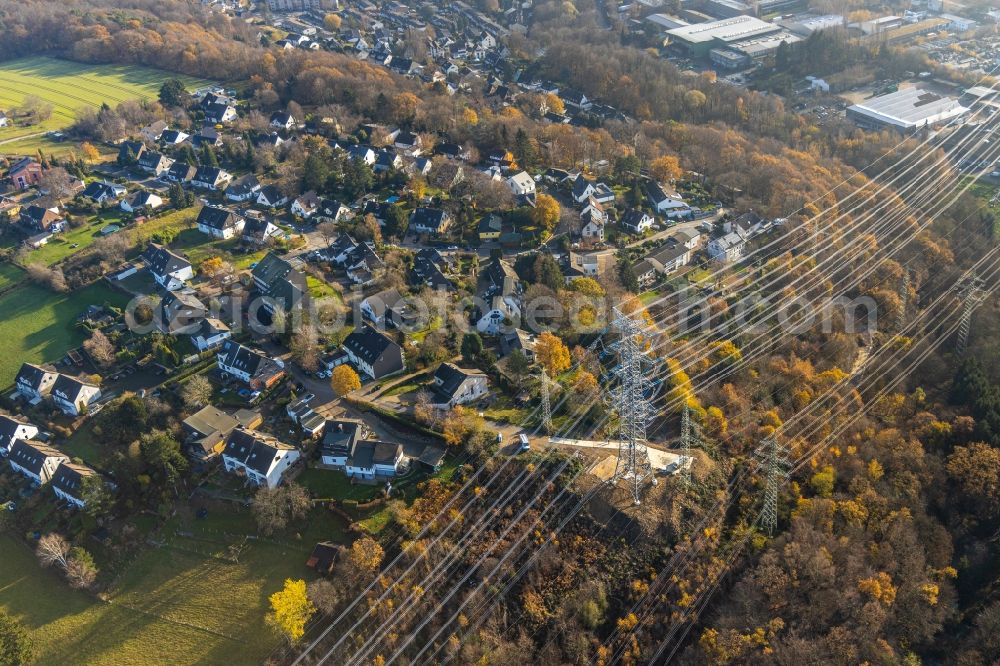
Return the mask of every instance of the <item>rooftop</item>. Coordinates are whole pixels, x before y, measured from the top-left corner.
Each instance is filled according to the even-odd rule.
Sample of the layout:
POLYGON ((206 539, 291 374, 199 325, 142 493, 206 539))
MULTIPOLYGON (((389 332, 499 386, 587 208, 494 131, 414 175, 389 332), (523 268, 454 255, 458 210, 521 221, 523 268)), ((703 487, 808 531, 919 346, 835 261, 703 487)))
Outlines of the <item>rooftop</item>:
POLYGON ((678 27, 667 31, 668 35, 689 43, 703 43, 718 39, 725 42, 742 40, 780 30, 778 26, 751 16, 741 15, 726 19, 678 27))
POLYGON ((932 124, 961 116, 969 110, 965 107, 960 105, 956 99, 945 97, 923 89, 913 87, 904 89, 897 92, 873 98, 852 106, 847 110, 886 124, 906 129, 932 124))

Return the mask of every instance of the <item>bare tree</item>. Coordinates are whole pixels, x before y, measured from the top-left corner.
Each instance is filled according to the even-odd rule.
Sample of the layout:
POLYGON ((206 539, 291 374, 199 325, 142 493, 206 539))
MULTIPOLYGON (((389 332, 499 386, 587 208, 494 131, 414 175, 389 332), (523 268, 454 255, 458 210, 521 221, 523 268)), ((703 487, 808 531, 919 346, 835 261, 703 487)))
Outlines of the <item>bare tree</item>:
POLYGON ((320 348, 318 344, 318 336, 315 328, 310 324, 303 324, 293 336, 290 343, 290 347, 293 357, 302 368, 309 372, 313 372, 319 367, 320 355, 320 348))
POLYGON ((50 533, 41 537, 36 548, 36 555, 43 567, 48 567, 56 565, 65 570, 68 563, 68 558, 70 550, 70 545, 64 537, 56 533, 50 533))
POLYGON ((99 330, 95 330, 89 339, 85 341, 83 345, 84 349, 93 361, 101 368, 107 368, 113 365, 116 359, 116 354, 114 346, 104 333, 99 330))
POLYGON ((185 403, 189 407, 200 407, 207 404, 211 401, 213 390, 211 383, 204 375, 195 375, 186 382, 182 390, 182 397, 185 403))
POLYGON ((40 183, 40 188, 53 196, 61 203, 72 194, 72 185, 74 181, 73 177, 62 167, 52 167, 44 171, 40 183))
POLYGON ((27 266, 27 271, 29 279, 38 284, 44 285, 53 291, 61 293, 67 291, 68 287, 62 270, 58 267, 50 267, 39 262, 35 262, 27 266))
POLYGON ((302 486, 293 483, 279 488, 261 488, 254 497, 253 506, 253 511, 260 530, 263 534, 268 535, 287 526, 289 521, 303 518, 311 507, 311 501, 307 492, 302 486))
POLYGON ((339 605, 342 599, 341 589, 329 581, 324 579, 318 579, 307 584, 307 595, 310 601, 324 614, 329 615, 333 613, 339 605))
POLYGON ((319 224, 316 229, 324 240, 325 243, 329 246, 332 241, 338 234, 338 229, 336 223, 328 221, 319 224))

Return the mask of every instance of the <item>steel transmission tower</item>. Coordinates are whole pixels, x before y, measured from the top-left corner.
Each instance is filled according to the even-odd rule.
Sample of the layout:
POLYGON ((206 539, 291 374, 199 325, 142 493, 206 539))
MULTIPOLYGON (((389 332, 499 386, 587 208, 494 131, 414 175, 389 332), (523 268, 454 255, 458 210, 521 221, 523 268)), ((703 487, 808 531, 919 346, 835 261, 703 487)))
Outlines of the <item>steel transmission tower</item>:
POLYGON ((971 330, 971 322, 974 311, 985 298, 985 294, 982 289, 982 282, 978 277, 973 276, 969 283, 963 287, 960 294, 963 299, 962 319, 960 325, 956 351, 959 356, 964 355, 971 330))
POLYGON ((778 507, 778 498, 780 483, 788 476, 789 462, 787 448, 779 444, 774 436, 766 439, 755 451, 755 455, 758 461, 758 470, 762 470, 765 478, 764 491, 764 499, 761 517, 762 524, 769 534, 772 534, 777 525, 778 507))
POLYGON ((621 440, 615 472, 611 480, 613 484, 624 478, 631 483, 633 498, 637 506, 641 503, 641 487, 644 480, 652 477, 653 473, 646 446, 646 428, 651 412, 647 394, 648 383, 643 365, 645 359, 644 346, 645 338, 640 325, 615 308, 614 313, 614 325, 621 335, 618 348, 619 364, 615 372, 619 378, 617 393, 614 397, 620 421, 619 431, 621 440))
POLYGON ((553 429, 550 396, 549 379, 543 367, 540 374, 540 389, 542 405, 542 424, 543 430, 547 433, 552 433, 553 429))
POLYGON ((681 432, 681 454, 684 459, 680 471, 681 482, 686 487, 691 485, 691 469, 693 462, 691 451, 693 441, 695 437, 690 417, 690 411, 689 406, 685 404, 682 415, 681 432))

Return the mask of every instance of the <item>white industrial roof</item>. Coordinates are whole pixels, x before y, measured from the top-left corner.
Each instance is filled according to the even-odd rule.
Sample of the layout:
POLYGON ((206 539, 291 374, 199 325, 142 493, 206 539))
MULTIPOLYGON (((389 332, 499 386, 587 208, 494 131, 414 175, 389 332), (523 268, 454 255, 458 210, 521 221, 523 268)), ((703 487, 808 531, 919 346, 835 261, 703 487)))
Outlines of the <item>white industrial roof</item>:
POLYGON ((913 87, 901 90, 897 92, 873 98, 849 107, 850 110, 886 124, 906 129, 934 124, 961 116, 970 110, 959 104, 956 99, 941 96, 923 89, 913 87))
POLYGON ((717 39, 727 42, 736 41, 779 30, 778 26, 752 16, 740 15, 731 18, 715 21, 690 25, 668 30, 667 34, 675 38, 692 43, 703 43, 717 39))

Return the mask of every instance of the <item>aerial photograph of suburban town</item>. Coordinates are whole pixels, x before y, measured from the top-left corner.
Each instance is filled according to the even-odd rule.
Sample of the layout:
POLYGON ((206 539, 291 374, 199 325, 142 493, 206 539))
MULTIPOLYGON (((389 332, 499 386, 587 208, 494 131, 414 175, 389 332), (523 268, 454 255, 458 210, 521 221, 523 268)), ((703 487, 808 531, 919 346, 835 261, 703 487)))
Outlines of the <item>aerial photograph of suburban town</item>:
POLYGON ((1000 662, 1000 1, 963 0, 0 0, 0 666, 663 666, 989 666, 1000 662))

